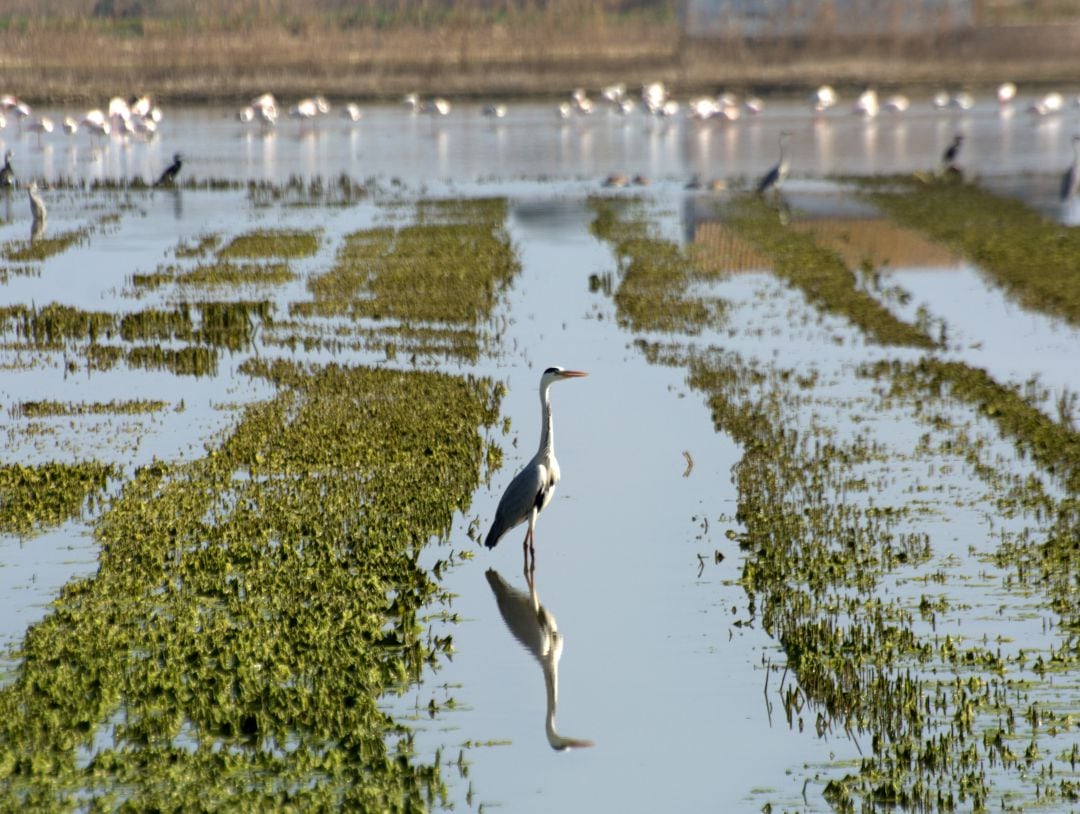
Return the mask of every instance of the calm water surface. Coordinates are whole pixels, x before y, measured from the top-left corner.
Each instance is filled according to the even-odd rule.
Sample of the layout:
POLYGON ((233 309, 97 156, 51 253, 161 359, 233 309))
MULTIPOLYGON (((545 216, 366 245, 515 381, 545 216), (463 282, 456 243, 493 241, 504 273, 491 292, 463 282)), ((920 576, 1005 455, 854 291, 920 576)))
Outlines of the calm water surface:
MULTIPOLYGON (((742 453, 726 435, 715 431, 704 397, 687 389, 684 370, 649 365, 616 321, 609 297, 588 291, 588 275, 615 272, 611 251, 589 234, 585 199, 609 172, 644 173, 653 183, 640 190, 672 236, 687 236, 707 205, 681 189, 691 175, 751 181, 775 161, 778 131, 795 130, 792 192, 811 209, 851 198, 823 176, 932 170, 954 132, 967 134, 963 168, 1055 217, 1076 217, 1054 203, 1056 179, 1069 160, 1075 113, 1040 121, 987 106, 959 115, 928 110, 865 122, 840 113, 814 122, 801 106, 777 104, 755 119, 732 125, 601 115, 560 123, 549 105, 521 105, 496 124, 481 117, 477 106, 461 105, 445 120, 411 116, 396 107, 372 107, 357 126, 329 119, 314 127, 284 121, 273 133, 243 128, 224 110, 170 110, 156 142, 92 144, 88 136, 37 138, 0 130, 22 178, 154 178, 176 150, 186 154, 185 176, 279 182, 293 176, 373 178, 386 195, 508 194, 512 203, 509 229, 524 267, 505 304, 503 353, 473 369, 507 382, 503 411, 512 419, 503 468, 481 489, 450 540, 428 552, 432 559, 467 550, 475 555, 447 572, 462 623, 452 627, 456 655, 412 694, 389 704, 397 714, 415 718, 419 748, 453 757, 463 742, 493 744, 468 751, 469 777, 446 770, 458 808, 497 805, 510 811, 581 810, 600 798, 608 810, 759 810, 765 801, 824 811, 822 767, 860 757, 857 742, 792 729, 767 699, 764 664, 783 656, 747 612, 739 547, 727 539, 738 498, 729 474, 742 453), (475 517, 486 528, 504 484, 533 453, 539 434, 538 375, 551 363, 588 370, 591 376, 553 388, 557 448, 564 480, 538 527, 536 593, 563 636, 556 725, 562 735, 594 741, 594 748, 555 753, 545 737, 545 672, 503 622, 487 570, 523 592, 518 530, 490 553, 469 540, 465 529, 475 517), (453 697, 457 707, 428 720, 426 705, 453 697)), ((224 358, 218 375, 194 379, 149 372, 67 373, 60 358, 0 372, 0 423, 7 461, 98 458, 131 468, 156 458, 193 457, 234 422, 239 405, 270 395, 266 386, 232 374, 247 354, 224 358), (56 418, 49 433, 29 440, 15 431, 10 406, 23 400, 100 401, 125 398, 164 398, 171 408, 118 431, 116 420, 69 425, 56 418)), ((126 283, 133 272, 153 270, 180 240, 262 226, 322 226, 329 242, 382 217, 373 203, 331 211, 251 207, 244 192, 160 191, 116 196, 126 214, 84 248, 46 261, 39 276, 12 276, 0 289, 0 304, 57 302, 103 310, 134 307, 126 283)), ((1036 376, 1053 390, 1075 385, 1080 335, 1058 322, 1021 310, 963 263, 945 268, 899 267, 888 276, 913 296, 899 312, 910 318, 919 305, 948 326, 950 353, 1013 383, 1036 376)), ((790 315, 810 313, 803 299, 760 271, 719 283, 716 293, 732 304, 731 324, 694 342, 834 374, 874 354, 843 321, 813 318, 802 328, 790 315)), ((0 641, 15 644, 64 582, 97 567, 87 524, 70 523, 27 541, 0 537, 0 593, 6 605, 0 641)), ((959 509, 933 532, 937 558, 989 545, 986 517, 959 509)), ((83 197, 47 189, 52 231, 86 225, 83 197)), ((26 237, 30 216, 22 194, 0 202, 0 240, 26 237)), ((990 587, 974 600, 973 618, 1002 597, 990 587)), ((299 297, 302 282, 276 294, 282 304, 299 297)), ((343 353, 338 362, 383 362, 381 358, 343 353)), ((1024 466, 1004 444, 1000 454, 1009 466, 1024 466)), ((867 396, 848 382, 839 397, 867 396)), ((321 254, 300 272, 329 262, 321 254)), ((150 293, 140 307, 166 301, 150 293)))

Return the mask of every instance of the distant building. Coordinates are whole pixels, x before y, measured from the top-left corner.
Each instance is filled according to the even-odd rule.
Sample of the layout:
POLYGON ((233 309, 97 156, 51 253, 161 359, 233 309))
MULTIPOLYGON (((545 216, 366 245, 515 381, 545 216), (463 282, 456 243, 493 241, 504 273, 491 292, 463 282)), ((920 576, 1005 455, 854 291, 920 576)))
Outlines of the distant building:
POLYGON ((971 27, 975 22, 977 0, 685 0, 682 8, 684 33, 689 37, 766 39, 834 37, 838 36, 883 37, 947 32, 971 27))

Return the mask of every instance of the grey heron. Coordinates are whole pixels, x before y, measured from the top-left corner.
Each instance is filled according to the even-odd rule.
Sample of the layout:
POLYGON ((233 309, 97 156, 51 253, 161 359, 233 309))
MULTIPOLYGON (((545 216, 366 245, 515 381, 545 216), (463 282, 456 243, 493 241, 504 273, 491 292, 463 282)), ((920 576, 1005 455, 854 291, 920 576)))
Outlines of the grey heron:
POLYGON ((1073 152, 1073 161, 1063 176, 1060 191, 1061 200, 1065 202, 1075 197, 1080 189, 1080 134, 1073 136, 1072 142, 1073 152))
POLYGON ((558 696, 558 664, 563 650, 563 638, 558 630, 554 616, 540 603, 535 586, 535 579, 527 575, 529 593, 512 588, 494 569, 489 569, 485 575, 495 597, 499 611, 506 625, 515 638, 537 659, 543 670, 546 692, 545 732, 549 743, 554 750, 561 751, 573 748, 586 748, 594 745, 592 741, 562 736, 556 730, 556 711, 558 696))
POLYGON ((942 163, 945 169, 950 170, 955 170, 955 163, 959 155, 964 139, 963 134, 956 134, 950 144, 942 154, 942 163))
POLYGON ((5 151, 5 162, 2 168, 0 168, 0 188, 10 189, 16 187, 16 182, 15 173, 11 163, 13 155, 11 150, 5 151))
POLYGON ((781 131, 779 138, 780 157, 778 163, 769 170, 760 180, 757 189, 759 195, 774 189, 778 190, 789 173, 790 167, 790 158, 787 151, 787 139, 793 134, 789 131, 781 131))
POLYGON ((174 183, 182 167, 183 155, 178 152, 174 154, 172 163, 162 172, 154 186, 159 186, 170 185, 174 183))
POLYGON ((555 366, 546 369, 542 375, 539 390, 542 408, 542 432, 538 451, 523 469, 514 477, 501 498, 496 511, 495 518, 485 540, 486 547, 493 548, 504 534, 524 522, 528 521, 528 529, 523 542, 523 550, 527 563, 531 553, 533 568, 535 564, 534 534, 538 515, 551 501, 555 487, 560 477, 560 469, 554 453, 554 433, 549 391, 553 383, 567 379, 586 376, 585 372, 565 369, 555 366))
POLYGON ((44 221, 47 215, 45 204, 39 193, 36 182, 32 181, 27 189, 31 210, 32 218, 34 222, 44 221))

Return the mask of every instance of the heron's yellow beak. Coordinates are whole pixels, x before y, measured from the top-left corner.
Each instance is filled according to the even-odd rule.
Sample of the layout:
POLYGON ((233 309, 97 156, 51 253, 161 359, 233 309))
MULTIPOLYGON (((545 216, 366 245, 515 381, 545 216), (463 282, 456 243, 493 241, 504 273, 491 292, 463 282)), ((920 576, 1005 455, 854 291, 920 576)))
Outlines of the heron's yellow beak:
POLYGON ((559 375, 564 378, 577 377, 584 377, 588 375, 587 372, 582 371, 570 370, 563 370, 559 375))

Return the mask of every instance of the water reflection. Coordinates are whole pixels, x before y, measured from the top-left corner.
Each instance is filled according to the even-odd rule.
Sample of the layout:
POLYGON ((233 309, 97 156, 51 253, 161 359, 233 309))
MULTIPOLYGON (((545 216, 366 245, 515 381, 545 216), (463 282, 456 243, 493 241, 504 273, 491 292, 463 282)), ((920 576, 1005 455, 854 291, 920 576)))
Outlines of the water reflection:
POLYGON ((485 575, 495 597, 499 611, 507 627, 513 635, 539 662, 543 671, 546 695, 545 731, 549 744, 557 751, 594 746, 593 741, 563 736, 556 731, 556 713, 558 690, 558 664, 563 650, 563 636, 558 630, 554 616, 540 603, 536 588, 535 573, 526 573, 528 592, 511 587, 495 569, 488 569, 485 575))

